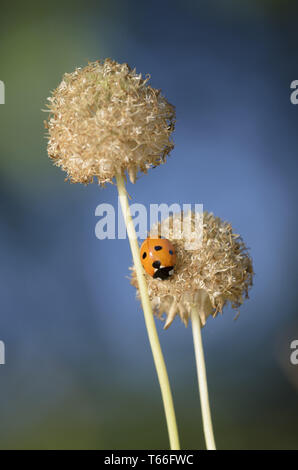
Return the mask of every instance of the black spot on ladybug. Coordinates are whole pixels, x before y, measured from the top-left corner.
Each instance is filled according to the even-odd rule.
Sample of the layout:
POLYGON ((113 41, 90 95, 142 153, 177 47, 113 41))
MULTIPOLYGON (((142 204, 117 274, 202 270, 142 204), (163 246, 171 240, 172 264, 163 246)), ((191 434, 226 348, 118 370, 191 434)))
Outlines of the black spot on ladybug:
POLYGON ((173 250, 169 250, 169 254, 173 255, 173 250))
POLYGON ((153 268, 158 269, 160 268, 161 262, 157 260, 152 263, 153 268))
POLYGON ((147 254, 145 251, 142 256, 143 259, 145 259, 147 255, 147 254))
POLYGON ((158 251, 162 250, 162 246, 158 245, 157 245, 153 248, 157 251, 158 251))

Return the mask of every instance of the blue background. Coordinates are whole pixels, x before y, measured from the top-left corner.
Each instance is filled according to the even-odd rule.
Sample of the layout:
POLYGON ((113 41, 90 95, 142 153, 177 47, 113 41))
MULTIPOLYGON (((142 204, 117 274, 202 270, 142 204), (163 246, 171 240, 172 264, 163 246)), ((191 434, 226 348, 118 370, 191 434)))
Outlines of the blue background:
MULTIPOLYGON (((1 7, 0 32, 0 78, 6 84, 6 104, 0 107, 0 254, 0 338, 6 344, 6 364, 0 367, 0 448, 101 448, 106 449, 167 448, 168 440, 160 393, 145 329, 142 311, 128 279, 131 256, 127 240, 98 240, 95 236, 95 209, 102 201, 117 206, 117 192, 113 185, 101 190, 96 184, 87 187, 64 183, 64 176, 47 158, 44 126, 46 98, 61 80, 62 74, 93 60, 109 57, 129 64, 143 74, 151 73, 151 86, 161 89, 168 100, 176 106, 175 148, 166 164, 140 177, 136 185, 128 184, 128 193, 138 203, 202 203, 205 209, 231 222, 236 233, 240 233, 250 248, 256 274, 250 298, 242 307, 239 319, 235 322, 233 312, 228 307, 222 316, 209 320, 203 332, 215 436, 219 448, 298 449, 298 367, 290 364, 290 342, 298 337, 297 302, 297 138, 298 108, 290 102, 290 83, 298 78, 297 53, 297 3, 277 1, 158 1, 144 2, 111 0, 107 2, 19 2, 1 7)), ((157 324, 171 382, 183 448, 204 448, 191 333, 177 319, 168 331, 163 331, 161 321, 157 324)))

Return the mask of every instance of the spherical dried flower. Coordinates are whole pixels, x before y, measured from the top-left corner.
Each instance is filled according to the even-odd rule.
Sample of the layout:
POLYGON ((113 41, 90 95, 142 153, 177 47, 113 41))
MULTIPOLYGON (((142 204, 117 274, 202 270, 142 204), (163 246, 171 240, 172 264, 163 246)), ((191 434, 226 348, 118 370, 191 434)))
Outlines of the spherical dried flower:
POLYGON ((132 182, 135 182, 136 175, 139 170, 146 173, 148 168, 164 162, 173 145, 170 136, 174 128, 175 112, 174 107, 160 94, 160 90, 155 89, 147 84, 149 78, 144 79, 126 64, 120 64, 110 59, 96 61, 83 68, 78 68, 72 73, 65 74, 61 83, 48 99, 50 115, 45 125, 49 132, 48 153, 53 162, 67 173, 68 178, 71 182, 90 183, 96 178, 101 183, 111 182, 117 172, 127 172, 132 182))
MULTIPOLYGON (((174 274, 169 280, 162 280, 154 279, 145 272, 151 303, 155 313, 160 319, 165 312, 166 318, 165 329, 171 324, 177 314, 187 326, 192 307, 195 307, 199 313, 202 325, 205 325, 207 317, 211 315, 215 316, 223 311, 223 307, 229 302, 234 309, 238 309, 248 295, 248 291, 252 284, 253 274, 252 261, 240 236, 233 233, 231 225, 214 216, 212 213, 204 212, 203 216, 202 233, 195 234, 201 243, 199 249, 186 249, 189 241, 185 235, 193 232, 195 213, 191 212, 187 217, 181 218, 181 214, 175 214, 152 228, 151 232, 156 237, 156 233, 163 234, 164 228, 168 227, 167 237, 173 244, 176 250, 177 258, 174 274), (181 239, 177 239, 177 222, 182 221, 181 239)), ((132 275, 131 282, 137 289, 138 285, 134 269, 132 267, 132 275)))

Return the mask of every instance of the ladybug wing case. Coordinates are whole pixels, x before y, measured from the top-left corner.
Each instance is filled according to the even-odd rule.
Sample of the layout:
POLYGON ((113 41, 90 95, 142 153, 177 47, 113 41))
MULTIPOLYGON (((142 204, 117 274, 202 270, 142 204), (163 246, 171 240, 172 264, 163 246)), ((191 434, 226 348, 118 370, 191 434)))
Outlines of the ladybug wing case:
POLYGON ((142 264, 147 273, 154 278, 163 280, 169 278, 173 274, 173 270, 176 260, 176 256, 174 248, 170 241, 166 239, 155 239, 147 238, 143 243, 141 247, 140 253, 141 259, 142 264))

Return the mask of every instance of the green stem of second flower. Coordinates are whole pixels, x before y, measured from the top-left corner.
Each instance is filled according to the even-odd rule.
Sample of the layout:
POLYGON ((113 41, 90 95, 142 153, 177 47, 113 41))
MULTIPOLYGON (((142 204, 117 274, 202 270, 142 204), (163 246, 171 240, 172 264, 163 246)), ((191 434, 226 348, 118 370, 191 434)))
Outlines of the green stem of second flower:
POLYGON ((193 307, 191 314, 193 338, 195 353, 197 371, 199 390, 200 398, 204 432, 207 450, 216 450, 216 448, 213 430, 210 408, 207 380, 205 363, 204 354, 201 331, 201 323, 199 313, 196 307, 193 307))

